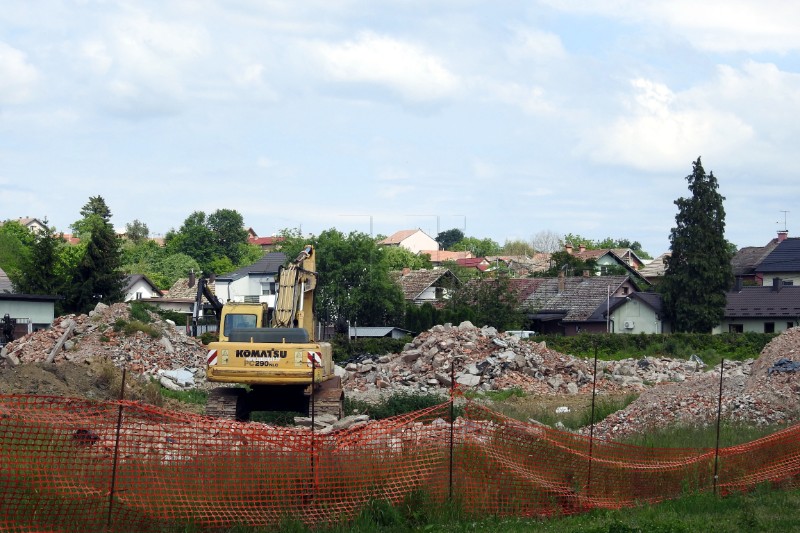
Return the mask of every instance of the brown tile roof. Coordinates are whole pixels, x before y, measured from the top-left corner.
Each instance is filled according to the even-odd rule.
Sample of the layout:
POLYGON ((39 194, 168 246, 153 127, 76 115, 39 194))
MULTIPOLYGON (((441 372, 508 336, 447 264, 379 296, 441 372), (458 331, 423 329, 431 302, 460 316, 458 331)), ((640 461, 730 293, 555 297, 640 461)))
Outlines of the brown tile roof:
POLYGON ((586 321, 600 305, 605 305, 610 287, 611 294, 630 278, 626 276, 599 276, 577 277, 564 277, 564 290, 559 292, 559 278, 538 278, 544 281, 527 297, 524 303, 524 307, 531 311, 538 312, 560 311, 565 312, 564 321, 586 321))
POLYGON ((662 254, 640 269, 639 272, 644 278, 649 279, 663 277, 666 269, 666 264, 665 262, 667 257, 671 256, 670 252, 662 254))
POLYGON ((409 301, 414 301, 427 289, 432 286, 443 286, 443 278, 448 283, 452 283, 459 284, 458 279, 449 269, 419 269, 421 270, 401 271, 393 271, 389 273, 391 279, 399 284, 404 294, 404 298, 409 301))
MULTIPOLYGON (((197 293, 197 286, 196 282, 193 287, 189 287, 189 278, 180 278, 175 282, 165 294, 165 297, 172 299, 186 299, 195 300, 197 293)), ((215 292, 215 282, 211 281, 208 281, 207 286, 213 294, 215 292)))
POLYGON ((456 261, 459 259, 465 259, 474 257, 470 251, 458 251, 436 250, 423 250, 417 255, 428 254, 432 263, 440 263, 446 261, 456 261))
POLYGON ((377 244, 388 245, 399 245, 403 241, 412 235, 422 230, 418 229, 411 229, 407 230, 401 230, 382 240, 377 244))
POLYGON ((759 247, 744 247, 737 251, 731 261, 732 270, 735 276, 742 276, 755 275, 755 268, 778 246, 778 238, 771 240, 767 245, 759 247))

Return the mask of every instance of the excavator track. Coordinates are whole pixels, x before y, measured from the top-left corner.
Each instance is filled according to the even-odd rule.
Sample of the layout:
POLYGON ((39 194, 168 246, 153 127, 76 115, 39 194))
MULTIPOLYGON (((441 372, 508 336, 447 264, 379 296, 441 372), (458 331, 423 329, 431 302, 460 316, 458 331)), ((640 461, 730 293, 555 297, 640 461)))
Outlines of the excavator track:
POLYGON ((315 415, 324 414, 330 414, 335 416, 340 420, 344 415, 344 395, 340 377, 336 376, 322 383, 315 389, 314 394, 313 401, 309 401, 309 416, 311 416, 313 410, 315 415))
POLYGON ((220 387, 209 390, 206 408, 206 415, 221 418, 233 420, 245 420, 249 417, 245 407, 246 393, 245 389, 237 387, 220 387))

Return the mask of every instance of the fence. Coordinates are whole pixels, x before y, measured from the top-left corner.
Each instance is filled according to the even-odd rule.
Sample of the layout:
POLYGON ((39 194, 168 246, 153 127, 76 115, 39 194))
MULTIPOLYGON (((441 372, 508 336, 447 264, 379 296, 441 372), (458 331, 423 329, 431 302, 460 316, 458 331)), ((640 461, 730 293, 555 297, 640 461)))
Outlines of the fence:
POLYGON ((398 502, 421 490, 436 502, 457 497, 471 514, 488 515, 544 516, 582 512, 594 508, 617 508, 672 498, 690 490, 727 492, 745 490, 763 482, 800 486, 800 424, 745 445, 724 448, 678 449, 644 448, 599 440, 507 418, 469 401, 451 424, 452 402, 396 417, 329 433, 251 423, 240 423, 169 411, 125 400, 103 402, 57 397, 0 394, 0 531, 147 531, 169 524, 190 523, 203 528, 275 524, 288 515, 313 525, 354 517, 371 498, 398 502))

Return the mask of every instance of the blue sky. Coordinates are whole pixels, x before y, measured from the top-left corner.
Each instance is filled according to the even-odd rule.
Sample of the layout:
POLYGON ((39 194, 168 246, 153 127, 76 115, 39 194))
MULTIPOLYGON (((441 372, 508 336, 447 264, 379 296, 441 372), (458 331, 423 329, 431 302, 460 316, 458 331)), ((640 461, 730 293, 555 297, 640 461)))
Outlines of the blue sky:
POLYGON ((530 240, 542 232, 637 240, 654 256, 667 250, 676 212, 674 200, 688 194, 686 179, 697 156, 717 178, 725 203, 728 239, 739 246, 763 245, 786 225, 793 236, 800 213, 795 151, 800 127, 800 4, 772 1, 533 0, 518 1, 196 0, 44 0, 6 4, 0 14, 0 219, 38 216, 66 233, 90 196, 103 195, 119 228, 138 218, 156 235, 178 227, 191 212, 233 208, 263 237, 292 226, 314 234, 327 228, 381 234, 417 227, 431 234, 456 227, 477 238, 530 240))

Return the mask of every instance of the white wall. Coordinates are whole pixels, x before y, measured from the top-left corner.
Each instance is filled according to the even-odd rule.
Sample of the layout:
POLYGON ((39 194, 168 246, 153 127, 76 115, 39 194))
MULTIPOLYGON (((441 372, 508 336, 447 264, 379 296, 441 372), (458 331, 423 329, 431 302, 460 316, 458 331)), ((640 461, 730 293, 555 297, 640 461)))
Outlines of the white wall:
POLYGON ((720 325, 713 328, 712 333, 716 334, 729 332, 731 324, 743 325, 743 332, 747 332, 764 333, 764 324, 770 322, 774 323, 774 333, 780 333, 792 327, 799 325, 797 319, 787 318, 771 318, 751 319, 725 319, 720 325))
POLYGON ((634 334, 645 333, 649 334, 656 333, 664 333, 662 323, 652 308, 635 299, 631 299, 611 313, 611 318, 614 322, 613 329, 613 333, 630 334, 634 334), (630 329, 623 328, 626 321, 633 323, 634 327, 630 329))
POLYGON ((0 300, 0 319, 7 313, 12 318, 28 318, 32 324, 51 324, 54 319, 54 301, 30 301, 8 300, 0 300))
POLYGON ((139 279, 127 292, 124 299, 125 302, 138 299, 150 299, 158 296, 151 286, 146 281, 139 279), (137 293, 141 293, 141 297, 137 298, 137 293))
POLYGON ((437 241, 420 230, 403 240, 400 244, 400 246, 407 249, 416 254, 423 250, 438 250, 438 245, 437 241))

